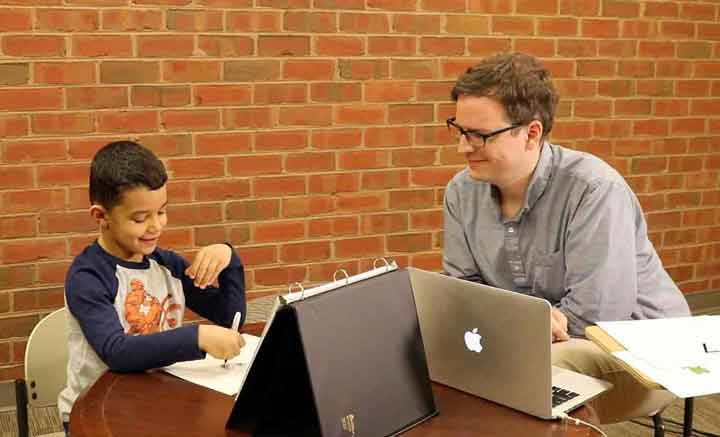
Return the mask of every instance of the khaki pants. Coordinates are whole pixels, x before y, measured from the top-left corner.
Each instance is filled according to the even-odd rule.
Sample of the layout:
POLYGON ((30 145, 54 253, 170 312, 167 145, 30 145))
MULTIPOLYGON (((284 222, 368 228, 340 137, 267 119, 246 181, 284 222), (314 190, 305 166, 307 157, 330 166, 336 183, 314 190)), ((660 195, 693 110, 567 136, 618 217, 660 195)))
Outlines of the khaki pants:
POLYGON ((554 365, 607 381, 613 384, 613 388, 589 403, 596 412, 601 423, 605 424, 619 422, 635 418, 650 416, 663 409, 674 400, 675 396, 665 390, 655 390, 647 388, 630 374, 622 369, 613 357, 600 349, 597 345, 586 339, 571 338, 569 341, 553 343, 551 348, 552 360, 554 365))

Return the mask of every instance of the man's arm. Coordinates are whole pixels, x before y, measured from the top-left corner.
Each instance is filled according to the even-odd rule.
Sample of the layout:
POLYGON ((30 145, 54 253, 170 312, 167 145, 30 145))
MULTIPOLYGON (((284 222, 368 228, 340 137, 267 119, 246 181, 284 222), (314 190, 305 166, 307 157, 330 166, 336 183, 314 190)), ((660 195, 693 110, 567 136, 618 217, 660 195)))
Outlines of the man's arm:
POLYGON ((443 269, 446 274, 475 282, 485 283, 484 279, 472 255, 460 215, 459 209, 460 205, 457 190, 451 180, 446 189, 444 199, 444 237, 443 260, 443 269))
POLYGON ((598 321, 629 319, 637 299, 636 234, 636 219, 640 212, 628 187, 616 182, 604 182, 589 187, 583 195, 567 229, 565 251, 566 272, 565 277, 566 295, 560 300, 559 309, 568 317, 569 334, 583 336, 585 327, 598 321))

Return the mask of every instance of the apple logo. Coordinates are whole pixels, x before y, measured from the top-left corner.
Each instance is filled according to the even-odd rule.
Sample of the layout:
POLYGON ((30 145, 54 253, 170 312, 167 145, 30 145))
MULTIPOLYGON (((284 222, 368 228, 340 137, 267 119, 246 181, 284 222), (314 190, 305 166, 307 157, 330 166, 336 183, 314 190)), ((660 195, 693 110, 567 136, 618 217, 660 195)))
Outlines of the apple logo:
POLYGON ((483 347, 481 343, 482 336, 477 332, 479 329, 475 328, 471 331, 466 331, 464 335, 464 339, 466 346, 469 350, 474 352, 478 352, 478 353, 482 351, 483 347))

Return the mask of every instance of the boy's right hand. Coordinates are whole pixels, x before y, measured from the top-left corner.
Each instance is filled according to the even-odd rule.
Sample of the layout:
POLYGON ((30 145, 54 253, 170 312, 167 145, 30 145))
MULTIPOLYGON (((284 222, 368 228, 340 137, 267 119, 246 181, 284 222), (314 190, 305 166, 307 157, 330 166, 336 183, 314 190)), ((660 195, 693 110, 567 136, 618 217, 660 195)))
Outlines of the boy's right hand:
POLYGON ((199 348, 214 357, 220 359, 230 359, 238 355, 245 342, 239 332, 216 325, 211 325, 201 324, 198 328, 198 344, 199 348))

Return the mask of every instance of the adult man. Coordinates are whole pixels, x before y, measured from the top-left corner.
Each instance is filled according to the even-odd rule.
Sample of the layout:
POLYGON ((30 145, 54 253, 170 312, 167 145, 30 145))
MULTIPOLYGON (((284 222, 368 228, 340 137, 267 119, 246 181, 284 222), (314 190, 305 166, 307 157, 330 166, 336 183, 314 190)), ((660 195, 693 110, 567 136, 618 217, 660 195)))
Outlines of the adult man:
POLYGON ((553 364, 611 381, 616 387, 593 403, 602 423, 610 423, 653 413, 667 405, 673 398, 669 392, 645 389, 615 363, 612 358, 583 337, 585 327, 598 321, 641 319, 689 315, 689 309, 681 293, 664 269, 647 235, 647 227, 639 202, 621 176, 607 164, 594 156, 547 143, 558 98, 548 72, 531 56, 516 53, 497 55, 484 60, 459 77, 452 91, 457 113, 446 122, 458 137, 458 152, 465 154, 467 166, 450 181, 445 193, 443 266, 447 274, 544 298, 552 304, 553 364))

